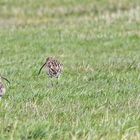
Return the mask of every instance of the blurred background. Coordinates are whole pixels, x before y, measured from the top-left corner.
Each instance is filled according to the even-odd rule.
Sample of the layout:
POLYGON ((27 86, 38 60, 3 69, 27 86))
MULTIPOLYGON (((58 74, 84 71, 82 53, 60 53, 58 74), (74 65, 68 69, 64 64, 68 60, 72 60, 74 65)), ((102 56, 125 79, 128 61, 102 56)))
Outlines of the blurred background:
MULTIPOLYGON (((40 25, 38 24, 44 25, 55 20, 63 20, 61 21, 62 23, 64 19, 73 19, 77 18, 77 22, 78 20, 79 22, 80 18, 84 18, 84 20, 95 20, 98 16, 102 17, 101 16, 105 18, 104 20, 111 20, 111 19, 110 15, 117 12, 116 16, 121 16, 125 15, 127 18, 127 14, 131 14, 133 12, 139 14, 139 0, 98 0, 50 0, 52 1, 46 0, 35 1, 33 0, 19 0, 21 1, 15 0, 1 0, 0 3, 0 17, 1 19, 0 24, 4 26, 13 25, 17 26, 32 25, 40 25), (110 16, 110 19, 106 19, 109 18, 110 16)), ((130 18, 134 18, 135 14, 132 14, 130 18)))

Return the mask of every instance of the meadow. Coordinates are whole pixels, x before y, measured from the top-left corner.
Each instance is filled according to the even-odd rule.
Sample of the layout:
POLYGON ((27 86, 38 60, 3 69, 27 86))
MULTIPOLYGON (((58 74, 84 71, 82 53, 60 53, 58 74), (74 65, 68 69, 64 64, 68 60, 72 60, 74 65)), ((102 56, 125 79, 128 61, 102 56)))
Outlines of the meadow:
POLYGON ((11 84, 6 84, 7 90, 6 94, 0 102, 0 140, 140 140, 140 1, 138 0, 56 0, 0 0, 0 73, 9 79, 11 84), (64 72, 59 80, 59 84, 51 88, 47 87, 49 80, 44 70, 38 77, 38 72, 41 66, 45 61, 48 56, 54 56, 64 64, 64 72))

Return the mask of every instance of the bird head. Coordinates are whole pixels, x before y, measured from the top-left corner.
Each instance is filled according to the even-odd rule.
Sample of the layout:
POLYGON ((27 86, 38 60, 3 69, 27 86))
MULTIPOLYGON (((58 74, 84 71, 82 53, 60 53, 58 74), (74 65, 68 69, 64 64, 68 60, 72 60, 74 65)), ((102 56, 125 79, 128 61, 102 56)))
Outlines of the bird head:
POLYGON ((3 79, 4 80, 10 84, 10 81, 6 78, 0 75, 0 79, 1 83, 3 79))
POLYGON ((51 60, 53 59, 53 57, 49 57, 46 59, 46 63, 51 60))

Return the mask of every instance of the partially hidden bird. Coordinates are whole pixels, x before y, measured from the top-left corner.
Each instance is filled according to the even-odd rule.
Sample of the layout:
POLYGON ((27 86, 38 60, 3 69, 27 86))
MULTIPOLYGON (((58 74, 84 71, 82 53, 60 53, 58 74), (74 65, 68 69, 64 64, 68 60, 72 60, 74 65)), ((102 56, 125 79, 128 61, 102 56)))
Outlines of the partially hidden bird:
POLYGON ((6 78, 2 76, 0 76, 0 99, 3 97, 6 91, 6 88, 4 84, 3 80, 7 81, 9 83, 11 82, 6 78))

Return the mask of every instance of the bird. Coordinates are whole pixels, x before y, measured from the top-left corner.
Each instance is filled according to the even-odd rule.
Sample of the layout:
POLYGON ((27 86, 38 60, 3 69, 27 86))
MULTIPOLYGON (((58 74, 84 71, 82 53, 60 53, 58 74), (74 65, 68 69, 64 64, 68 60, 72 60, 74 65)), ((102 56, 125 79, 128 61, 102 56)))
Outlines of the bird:
POLYGON ((40 74, 42 69, 45 67, 47 73, 50 78, 55 78, 59 79, 60 75, 62 74, 63 68, 63 64, 58 61, 58 60, 53 57, 48 57, 46 60, 46 61, 42 66, 39 71, 38 76, 40 74))
POLYGON ((3 80, 8 81, 6 82, 10 83, 8 79, 2 76, 0 76, 0 99, 3 97, 6 91, 5 84, 4 86, 3 80))

